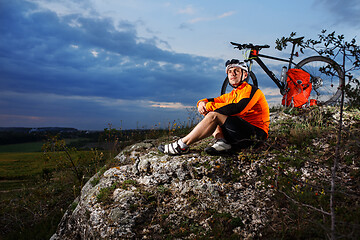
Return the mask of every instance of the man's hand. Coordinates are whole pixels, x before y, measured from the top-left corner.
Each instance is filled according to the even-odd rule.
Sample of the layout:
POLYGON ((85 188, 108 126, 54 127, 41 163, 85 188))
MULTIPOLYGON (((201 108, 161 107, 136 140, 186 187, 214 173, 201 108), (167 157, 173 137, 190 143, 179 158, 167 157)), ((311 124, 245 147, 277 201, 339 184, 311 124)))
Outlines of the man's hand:
POLYGON ((198 104, 198 112, 201 114, 205 116, 208 112, 206 109, 206 102, 202 101, 198 104))

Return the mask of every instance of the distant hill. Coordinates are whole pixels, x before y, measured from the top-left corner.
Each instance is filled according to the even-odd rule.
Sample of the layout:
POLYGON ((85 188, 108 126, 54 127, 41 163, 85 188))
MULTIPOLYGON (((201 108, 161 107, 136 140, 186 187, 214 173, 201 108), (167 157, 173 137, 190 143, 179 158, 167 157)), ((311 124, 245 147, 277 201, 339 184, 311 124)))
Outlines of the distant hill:
POLYGON ((59 127, 45 127, 35 128, 17 127, 0 127, 0 132, 8 132, 21 133, 40 132, 75 132, 79 131, 75 128, 59 127))
POLYGON ((16 132, 23 133, 28 132, 33 128, 17 127, 0 127, 0 132, 16 132))
POLYGON ((28 142, 39 141, 45 139, 50 135, 55 135, 60 134, 64 137, 70 137, 78 136, 81 132, 75 128, 53 127, 28 128, 24 127, 0 127, 0 145, 9 144, 23 143, 28 142))

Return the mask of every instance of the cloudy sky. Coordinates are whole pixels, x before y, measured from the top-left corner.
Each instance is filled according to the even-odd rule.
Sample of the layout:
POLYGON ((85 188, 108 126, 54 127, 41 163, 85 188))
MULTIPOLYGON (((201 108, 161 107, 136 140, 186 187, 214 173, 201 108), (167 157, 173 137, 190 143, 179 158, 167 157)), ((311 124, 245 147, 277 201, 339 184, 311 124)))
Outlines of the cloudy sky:
MULTIPOLYGON (((171 122, 186 122, 192 115, 189 108, 195 106, 198 99, 218 96, 225 75, 224 63, 227 59, 236 58, 243 59, 241 52, 233 49, 229 42, 268 44, 272 47, 263 52, 283 57, 285 53, 274 49, 276 39, 296 31, 298 36, 316 39, 323 28, 341 34, 349 38, 358 37, 360 26, 360 0, 306 0, 300 1, 276 0, 254 0, 250 1, 236 0, 221 1, 209 0, 0 0, 0 127, 43 127, 47 126, 70 127, 81 129, 102 130, 110 124, 114 127, 123 129, 165 127, 171 122)), ((280 95, 273 82, 260 72, 254 71, 270 104, 279 104, 280 95)), ((282 67, 270 63, 277 71, 282 67)))

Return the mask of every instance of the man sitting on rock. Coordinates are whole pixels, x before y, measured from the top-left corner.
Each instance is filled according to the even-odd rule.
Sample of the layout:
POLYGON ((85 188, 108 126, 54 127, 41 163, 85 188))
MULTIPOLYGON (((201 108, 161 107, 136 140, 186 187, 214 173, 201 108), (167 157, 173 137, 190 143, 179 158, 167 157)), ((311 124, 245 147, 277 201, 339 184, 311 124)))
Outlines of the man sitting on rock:
POLYGON ((231 92, 222 95, 216 98, 201 99, 197 104, 199 113, 205 116, 189 134, 175 142, 168 144, 159 146, 158 149, 163 153, 171 155, 180 155, 189 152, 189 145, 212 135, 215 137, 216 141, 212 146, 205 149, 205 152, 212 155, 216 155, 227 152, 233 148, 245 148, 255 144, 256 142, 266 140, 268 136, 269 124, 269 107, 264 95, 260 89, 247 83, 248 71, 247 64, 236 59, 232 59, 227 61, 225 65, 230 85, 234 88, 231 92))

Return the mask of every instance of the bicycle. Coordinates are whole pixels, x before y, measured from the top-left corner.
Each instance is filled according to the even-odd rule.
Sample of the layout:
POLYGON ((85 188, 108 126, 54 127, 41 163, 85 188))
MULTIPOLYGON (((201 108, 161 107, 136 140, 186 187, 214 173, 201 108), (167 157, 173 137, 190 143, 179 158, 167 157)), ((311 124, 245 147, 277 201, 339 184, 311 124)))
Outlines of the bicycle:
MULTIPOLYGON (((282 81, 277 78, 275 74, 271 71, 261 59, 261 58, 265 58, 278 61, 287 62, 289 70, 292 67, 304 70, 310 74, 310 81, 312 84, 312 90, 309 99, 316 99, 318 105, 328 105, 336 103, 341 94, 340 86, 344 86, 344 73, 339 65, 332 59, 322 56, 312 56, 304 59, 298 63, 293 62, 294 56, 298 56, 297 51, 295 54, 295 47, 300 44, 304 37, 292 38, 287 41, 293 44, 291 53, 289 59, 280 58, 258 53, 263 49, 271 47, 268 45, 264 45, 242 44, 231 42, 235 49, 243 50, 248 49, 249 53, 248 57, 244 60, 249 66, 249 76, 247 81, 257 87, 258 87, 258 82, 255 74, 251 71, 254 60, 273 81, 280 90, 281 95, 286 94, 286 78, 282 81)), ((221 94, 227 93, 229 86, 228 77, 226 77, 221 88, 221 94)))

